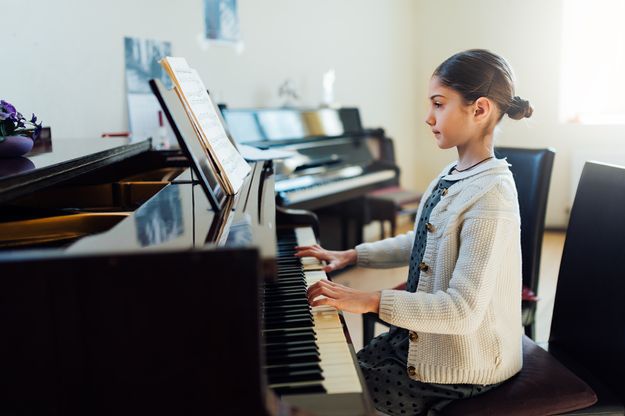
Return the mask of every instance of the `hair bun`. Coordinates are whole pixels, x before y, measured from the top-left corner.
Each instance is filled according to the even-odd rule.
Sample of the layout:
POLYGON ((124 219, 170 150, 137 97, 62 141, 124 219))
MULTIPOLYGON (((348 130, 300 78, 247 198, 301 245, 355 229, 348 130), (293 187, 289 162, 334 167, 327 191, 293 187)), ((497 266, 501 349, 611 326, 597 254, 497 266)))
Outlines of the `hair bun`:
POLYGON ((515 120, 519 120, 523 118, 529 118, 533 113, 533 108, 528 101, 521 98, 515 95, 512 99, 508 109, 506 113, 510 118, 515 120))

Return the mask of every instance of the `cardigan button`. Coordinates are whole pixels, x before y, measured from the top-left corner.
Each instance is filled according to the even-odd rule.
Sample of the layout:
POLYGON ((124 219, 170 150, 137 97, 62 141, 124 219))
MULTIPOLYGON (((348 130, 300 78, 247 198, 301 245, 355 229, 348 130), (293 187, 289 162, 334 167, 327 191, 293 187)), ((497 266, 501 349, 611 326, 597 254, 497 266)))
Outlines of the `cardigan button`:
POLYGON ((407 369, 408 375, 411 377, 415 377, 417 373, 416 372, 416 368, 413 366, 409 366, 407 369))
POLYGON ((425 226, 428 232, 433 232, 435 229, 434 225, 428 222, 425 226))
POLYGON ((419 338, 417 333, 413 331, 409 331, 409 340, 412 342, 416 342, 418 339, 419 338))
POLYGON ((429 266, 424 262, 421 262, 418 267, 420 271, 427 272, 429 270, 429 266))
POLYGON ((442 196, 446 196, 448 193, 448 188, 444 188, 442 194, 442 196))

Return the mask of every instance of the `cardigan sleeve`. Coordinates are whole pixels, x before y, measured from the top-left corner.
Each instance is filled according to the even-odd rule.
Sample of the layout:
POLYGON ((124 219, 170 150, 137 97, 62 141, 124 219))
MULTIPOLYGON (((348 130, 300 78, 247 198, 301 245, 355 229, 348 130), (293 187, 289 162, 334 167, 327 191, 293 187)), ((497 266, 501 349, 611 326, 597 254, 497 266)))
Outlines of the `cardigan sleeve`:
POLYGON ((357 256, 357 266, 375 268, 391 268, 404 266, 408 264, 414 241, 414 230, 405 234, 372 243, 364 243, 356 246, 357 256))
MULTIPOLYGON (((467 334, 476 330, 483 320, 487 308, 493 295, 496 280, 505 268, 504 262, 510 248, 514 247, 509 243, 518 237, 519 224, 513 215, 495 215, 491 217, 477 217, 465 218, 460 231, 460 240, 458 257, 455 266, 451 265, 453 271, 447 290, 432 293, 389 290, 382 291, 379 313, 381 319, 393 325, 415 331, 444 334, 467 334)), ((513 285, 516 279, 510 278, 508 284, 513 285)))

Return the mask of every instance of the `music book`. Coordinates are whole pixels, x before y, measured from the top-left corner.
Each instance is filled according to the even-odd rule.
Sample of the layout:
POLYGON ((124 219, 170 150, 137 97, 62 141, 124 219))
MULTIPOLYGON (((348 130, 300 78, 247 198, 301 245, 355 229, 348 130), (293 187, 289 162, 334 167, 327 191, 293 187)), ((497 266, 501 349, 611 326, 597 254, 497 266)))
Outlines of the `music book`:
POLYGON ((230 195, 236 194, 242 186, 244 179, 250 171, 250 167, 229 139, 217 109, 209 95, 204 84, 196 71, 190 67, 184 58, 172 57, 166 57, 159 61, 172 80, 175 91, 182 103, 191 121, 198 139, 210 158, 217 172, 217 177, 224 191, 230 195))
POLYGON ((167 118, 181 149, 187 157, 190 163, 192 171, 199 181, 214 212, 221 212, 224 201, 231 198, 226 198, 226 194, 217 175, 217 169, 208 153, 200 141, 187 111, 175 90, 166 88, 159 79, 153 79, 148 82, 167 118))

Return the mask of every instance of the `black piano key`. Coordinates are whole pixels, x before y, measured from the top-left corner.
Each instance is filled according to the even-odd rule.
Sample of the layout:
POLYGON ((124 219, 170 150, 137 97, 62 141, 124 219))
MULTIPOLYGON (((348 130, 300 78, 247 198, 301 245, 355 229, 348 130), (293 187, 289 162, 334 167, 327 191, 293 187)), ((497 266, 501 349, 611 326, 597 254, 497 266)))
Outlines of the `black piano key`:
POLYGON ((278 395, 283 396, 305 394, 323 394, 327 393, 326 389, 324 388, 322 384, 312 384, 314 385, 297 386, 293 386, 277 387, 272 390, 278 395))
POLYGON ((300 319, 286 319, 281 321, 275 322, 264 322, 264 329, 280 329, 291 328, 308 327, 312 327, 313 323, 312 319, 308 318, 304 318, 300 319))
POLYGON ((300 316, 307 316, 312 317, 312 313, 310 307, 306 307, 302 305, 287 305, 291 307, 275 309, 277 308, 270 308, 263 311, 263 315, 267 318, 273 319, 281 317, 284 318, 300 316))
POLYGON ((276 344, 264 347, 268 356, 277 354, 301 352, 318 352, 318 347, 313 341, 308 343, 303 343, 299 345, 290 344, 286 345, 282 344, 276 344))
POLYGON ((291 311, 307 310, 309 311, 311 310, 310 305, 305 304, 304 302, 300 303, 293 303, 271 302, 271 308, 262 308, 265 313, 269 312, 274 313, 272 312, 279 313, 288 313, 291 311))
POLYGON ((291 341, 300 341, 315 340, 316 336, 314 331, 311 327, 299 330, 277 330, 268 331, 263 334, 264 339, 266 343, 270 343, 280 341, 288 342, 291 341))
POLYGON ((266 365, 262 367, 266 370, 268 374, 277 375, 290 373, 296 371, 310 370, 314 370, 322 372, 319 362, 313 363, 299 363, 283 364, 270 366, 266 365))
POLYGON ((287 287, 283 288, 276 287, 272 288, 267 288, 264 293, 265 297, 274 296, 296 294, 298 294, 305 298, 307 289, 304 287, 287 287))
POLYGON ((269 313, 264 315, 266 323, 273 323, 288 322, 293 320, 308 319, 312 320, 312 314, 307 311, 303 311, 295 313, 291 313, 287 315, 283 314, 275 314, 269 313))
POLYGON ((315 351, 316 352, 308 352, 288 353, 280 355, 268 356, 266 360, 267 365, 291 364, 296 363, 311 363, 320 362, 321 360, 319 356, 319 353, 315 351))
POLYGON ((325 380, 321 372, 322 371, 312 370, 303 370, 299 371, 294 371, 289 373, 272 375, 268 374, 268 382, 271 384, 281 384, 301 382, 321 381, 325 380))

